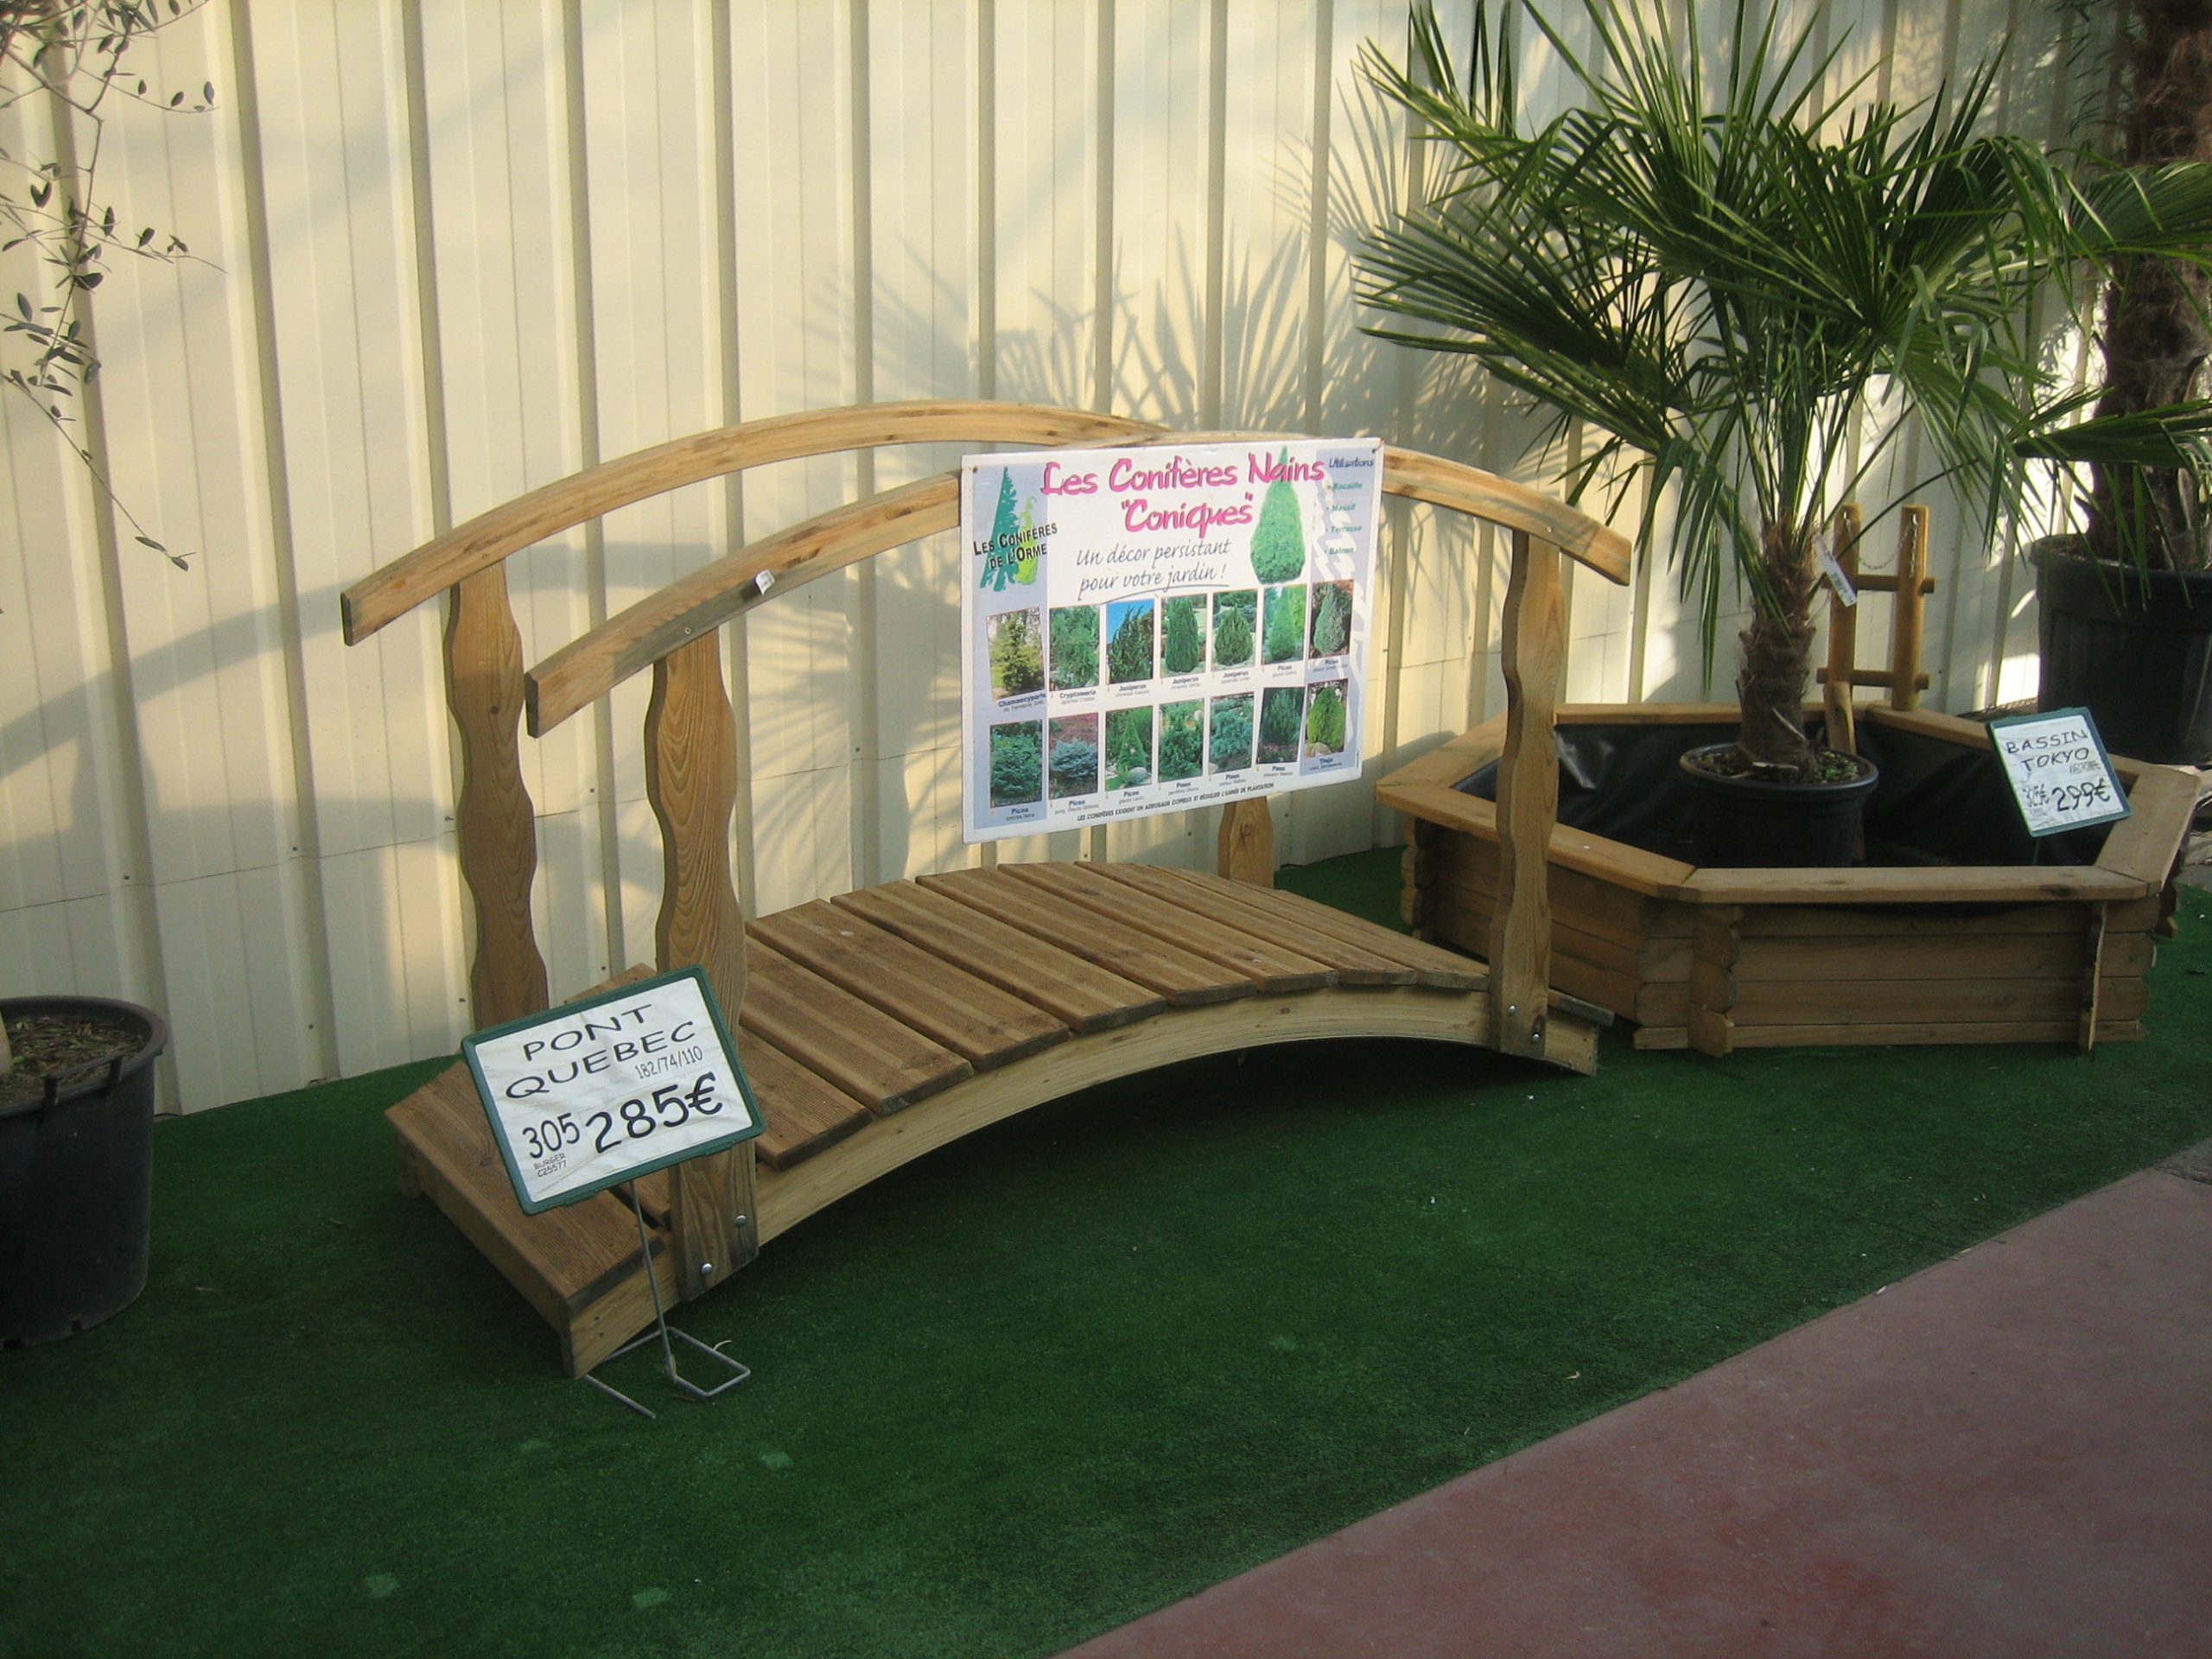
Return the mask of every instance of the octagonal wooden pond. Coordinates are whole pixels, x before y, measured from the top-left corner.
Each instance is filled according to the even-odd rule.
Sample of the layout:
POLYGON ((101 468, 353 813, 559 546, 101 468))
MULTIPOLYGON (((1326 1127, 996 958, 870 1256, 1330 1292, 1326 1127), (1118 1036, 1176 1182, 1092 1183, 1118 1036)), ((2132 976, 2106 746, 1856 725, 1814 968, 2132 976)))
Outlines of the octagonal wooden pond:
MULTIPOLYGON (((1735 1048, 1828 1044, 2094 1043, 2141 1039, 2156 931, 2171 907, 2168 887, 2197 793, 2194 772, 2113 758, 2133 815, 2113 825, 2034 842, 2019 825, 1981 723, 1878 705, 1858 711, 1858 743, 1885 772, 1868 814, 1866 860, 1842 870, 1700 868, 1686 847, 1687 807, 1675 796, 1674 759, 1685 748, 1733 735, 1734 705, 1571 705, 1557 712, 1561 794, 1548 864, 1554 984, 1637 1023, 1637 1047, 1689 1047, 1717 1056, 1735 1048)), ((1497 891, 1497 809, 1489 781, 1505 739, 1502 719, 1465 734, 1383 779, 1377 797, 1408 817, 1403 915, 1422 934, 1480 953, 1487 950, 1497 891)))

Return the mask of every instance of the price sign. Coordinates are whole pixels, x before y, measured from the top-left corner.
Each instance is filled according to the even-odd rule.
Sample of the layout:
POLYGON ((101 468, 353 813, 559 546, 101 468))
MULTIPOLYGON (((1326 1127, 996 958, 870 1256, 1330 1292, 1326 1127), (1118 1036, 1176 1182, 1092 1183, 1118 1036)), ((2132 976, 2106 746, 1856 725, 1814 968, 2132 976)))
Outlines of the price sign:
POLYGON ((612 992, 471 1035, 462 1047, 521 1206, 528 1214, 575 1202, 637 1176, 737 1144, 762 1132, 756 1101, 736 1059, 734 1047, 702 974, 696 968, 622 987, 612 992))
POLYGON ((2125 818, 2132 811, 2088 709, 2076 708, 1991 721, 1992 741, 2029 834, 2036 837, 2125 818))
POLYGON ((1823 535, 1815 545, 1821 575, 1827 582, 1838 601, 1848 608, 1855 608, 1859 601, 1859 594, 1851 578, 1830 546, 1828 537, 1823 535))

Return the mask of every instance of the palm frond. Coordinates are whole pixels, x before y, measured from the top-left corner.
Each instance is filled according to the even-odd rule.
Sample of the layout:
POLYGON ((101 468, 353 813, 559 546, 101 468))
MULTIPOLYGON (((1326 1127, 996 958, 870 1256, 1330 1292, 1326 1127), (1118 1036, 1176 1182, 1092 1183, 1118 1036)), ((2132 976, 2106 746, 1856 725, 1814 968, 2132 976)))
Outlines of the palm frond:
POLYGON ((1582 49, 1532 0, 1476 0, 1473 49, 1462 77, 1427 5, 1413 14, 1414 72, 1367 54, 1370 79, 1415 117, 1444 164, 1429 194, 1370 232, 1359 262, 1360 299, 1414 327, 1369 325, 1379 338, 1472 356, 1505 386, 1603 435, 1608 463, 1630 450, 1650 458, 1644 532, 1665 490, 1677 501, 1670 553, 1685 591, 1710 624, 1731 569, 1763 601, 1771 588, 1759 561, 1774 529, 1809 538, 1840 489, 1861 480, 1911 416, 1929 436, 1937 470, 1994 516, 2025 501, 2031 458, 2212 461, 2203 411, 2074 425, 2030 323, 2038 292, 2084 293, 2080 276, 2144 253, 2202 257, 2212 243, 2212 165, 2126 171, 1983 130, 1996 84, 1997 54, 1916 106, 1863 100, 1864 78, 1827 94, 1846 40, 1820 48, 1816 15, 1789 27, 1758 0, 1732 0, 1725 74, 1707 79, 1694 0, 1683 32, 1667 7, 1583 0, 1592 44, 1582 49), (1516 71, 1516 16, 1558 55, 1575 105, 1541 124, 1527 120, 1516 71), (1846 474, 1842 453, 1879 396, 1900 410, 1846 474))

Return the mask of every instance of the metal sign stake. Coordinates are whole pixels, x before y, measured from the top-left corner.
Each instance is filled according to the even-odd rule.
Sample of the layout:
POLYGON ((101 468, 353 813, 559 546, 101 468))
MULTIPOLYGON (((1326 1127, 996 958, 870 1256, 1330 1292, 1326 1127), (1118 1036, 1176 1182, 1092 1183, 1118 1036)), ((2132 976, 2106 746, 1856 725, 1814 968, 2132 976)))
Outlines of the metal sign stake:
MULTIPOLYGON (((608 1360, 618 1359, 657 1339, 663 1348, 666 1373, 671 1383, 683 1395, 696 1401, 710 1401, 750 1377, 750 1369, 725 1352, 669 1324, 652 1264, 652 1254, 642 1209, 632 1195, 629 1205, 637 1224, 641 1255, 646 1265, 646 1278, 655 1308, 655 1326, 609 1354, 608 1360), (730 1369, 734 1374, 711 1388, 702 1388, 683 1377, 678 1370, 673 1344, 677 1339, 730 1369)), ((592 1373, 586 1373, 581 1379, 635 1412, 657 1421, 658 1414, 592 1373)))

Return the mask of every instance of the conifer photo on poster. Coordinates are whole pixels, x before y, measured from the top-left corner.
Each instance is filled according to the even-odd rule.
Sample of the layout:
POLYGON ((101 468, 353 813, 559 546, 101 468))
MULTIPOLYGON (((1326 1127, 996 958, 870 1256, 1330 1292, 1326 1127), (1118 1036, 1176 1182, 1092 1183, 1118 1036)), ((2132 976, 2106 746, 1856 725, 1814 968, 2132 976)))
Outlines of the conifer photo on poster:
POLYGON ((1160 659, 1161 673, 1171 677, 1198 673, 1205 664, 1205 598, 1201 595, 1176 595, 1164 601, 1162 609, 1160 659))
POLYGON ((1104 721, 1106 786, 1109 793, 1142 785, 1154 779, 1154 707, 1147 705, 1108 710, 1104 721))
POLYGON ((1243 693, 1212 699, 1210 708, 1208 754, 1209 771, 1218 773, 1243 771, 1253 765, 1253 695, 1243 693))
POLYGON ((1316 683, 1309 691, 1306 717, 1305 753, 1308 759, 1341 754, 1345 747, 1347 712, 1346 681, 1340 679, 1316 683))
POLYGON ((1096 712, 1053 718, 1050 723, 1050 797, 1054 799, 1096 793, 1100 786, 1099 718, 1096 712))
POLYGON ((1100 683, 1100 613, 1096 606, 1054 607, 1050 613, 1049 667, 1052 687, 1056 690, 1072 690, 1096 687, 1100 683))
POLYGON ((990 618, 986 629, 994 696, 999 702, 1042 690, 1045 686, 1040 610, 1033 607, 1001 613, 990 618))
POLYGON ((1304 584, 1269 588, 1265 591, 1263 642, 1263 662, 1272 664, 1298 660, 1305 656, 1307 589, 1304 584))
POLYGON ((1217 669, 1242 667, 1252 664, 1257 632, 1257 590, 1250 588, 1217 592, 1213 601, 1213 665, 1217 669))
POLYGON ((1156 603, 1152 598, 1112 603, 1106 607, 1109 643, 1107 664, 1109 682, 1117 684, 1152 680, 1154 677, 1154 624, 1156 603))
POLYGON ((1305 691, 1302 686, 1279 686, 1268 688, 1262 695, 1256 759, 1261 765, 1294 762, 1298 759, 1304 713, 1305 691))
POLYGON ((1161 707, 1159 741, 1159 776, 1161 782, 1173 782, 1196 778, 1204 771, 1204 702, 1198 698, 1165 704, 1161 707))
POLYGON ((1347 581, 1313 584, 1312 594, 1308 656, 1318 659, 1340 656, 1349 650, 1353 615, 1352 584, 1347 581))
POLYGON ((989 774, 991 805, 995 808, 1038 804, 1043 800, 1043 724, 1039 720, 992 726, 989 732, 989 774))

